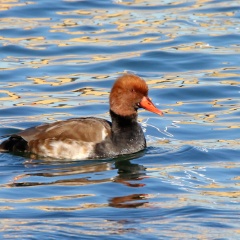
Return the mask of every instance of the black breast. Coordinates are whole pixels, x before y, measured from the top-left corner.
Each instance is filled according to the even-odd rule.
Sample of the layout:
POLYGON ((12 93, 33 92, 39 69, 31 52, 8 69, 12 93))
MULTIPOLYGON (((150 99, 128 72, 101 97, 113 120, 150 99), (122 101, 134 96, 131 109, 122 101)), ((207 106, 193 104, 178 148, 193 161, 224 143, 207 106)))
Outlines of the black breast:
POLYGON ((137 116, 120 116, 111 111, 110 111, 112 119, 112 131, 110 136, 104 141, 97 144, 94 151, 96 155, 95 157, 109 157, 118 155, 129 154, 137 152, 143 150, 146 146, 146 142, 144 134, 141 127, 137 121, 137 116))

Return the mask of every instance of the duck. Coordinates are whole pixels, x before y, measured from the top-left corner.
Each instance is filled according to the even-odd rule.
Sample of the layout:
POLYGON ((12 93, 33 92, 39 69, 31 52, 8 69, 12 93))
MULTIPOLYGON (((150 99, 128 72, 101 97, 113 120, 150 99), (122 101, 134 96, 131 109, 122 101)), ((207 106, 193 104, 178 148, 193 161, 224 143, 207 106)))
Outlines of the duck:
POLYGON ((26 129, 15 134, 9 135, 0 145, 0 153, 9 152, 14 154, 18 153, 26 153, 32 156, 55 159, 64 159, 77 160, 88 159, 111 158, 122 155, 136 153, 146 148, 146 140, 141 126, 138 122, 138 109, 142 108, 158 115, 163 116, 163 112, 154 105, 152 101, 148 96, 148 87, 144 79, 134 74, 127 73, 122 75, 116 79, 110 91, 109 100, 110 110, 109 110, 111 121, 96 117, 86 117, 74 118, 40 125, 26 129))

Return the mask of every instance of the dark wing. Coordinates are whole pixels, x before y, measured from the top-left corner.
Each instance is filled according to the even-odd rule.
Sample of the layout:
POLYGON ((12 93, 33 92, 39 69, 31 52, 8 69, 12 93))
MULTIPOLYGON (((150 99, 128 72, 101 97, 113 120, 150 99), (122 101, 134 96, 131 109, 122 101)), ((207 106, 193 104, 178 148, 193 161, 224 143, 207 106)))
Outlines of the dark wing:
POLYGON ((75 118, 63 121, 55 122, 56 123, 45 124, 30 128, 13 135, 8 139, 0 144, 0 152, 5 150, 10 151, 18 150, 19 151, 23 151, 23 150, 29 142, 37 140, 52 139, 52 138, 57 139, 70 139, 80 141, 89 142, 93 142, 97 143, 102 141, 111 134, 111 123, 103 119, 90 117, 88 118, 75 118))

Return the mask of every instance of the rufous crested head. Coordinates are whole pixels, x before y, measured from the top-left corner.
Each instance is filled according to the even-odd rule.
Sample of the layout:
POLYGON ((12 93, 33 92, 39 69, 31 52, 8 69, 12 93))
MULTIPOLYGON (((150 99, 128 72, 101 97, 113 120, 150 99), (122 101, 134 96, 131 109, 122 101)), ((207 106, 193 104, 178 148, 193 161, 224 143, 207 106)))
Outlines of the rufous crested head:
POLYGON ((156 114, 163 115, 162 111, 156 108, 148 97, 148 87, 145 81, 141 78, 133 74, 124 74, 116 80, 112 88, 110 95, 110 109, 115 113, 121 116, 129 116, 137 113, 137 108, 143 108, 156 114))

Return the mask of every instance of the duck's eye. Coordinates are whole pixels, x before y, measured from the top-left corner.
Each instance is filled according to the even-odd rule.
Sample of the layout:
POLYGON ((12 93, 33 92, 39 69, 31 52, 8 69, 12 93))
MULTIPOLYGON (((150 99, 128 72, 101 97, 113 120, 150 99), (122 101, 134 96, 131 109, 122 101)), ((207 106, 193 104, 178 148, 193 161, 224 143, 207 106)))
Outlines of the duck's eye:
POLYGON ((132 88, 131 91, 133 93, 136 91, 132 88))

